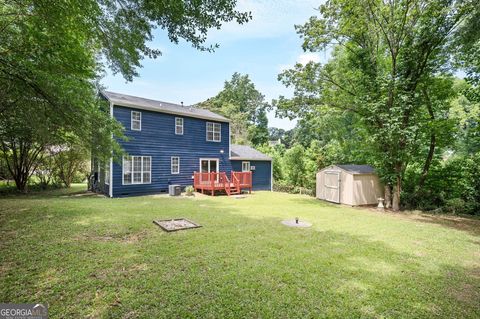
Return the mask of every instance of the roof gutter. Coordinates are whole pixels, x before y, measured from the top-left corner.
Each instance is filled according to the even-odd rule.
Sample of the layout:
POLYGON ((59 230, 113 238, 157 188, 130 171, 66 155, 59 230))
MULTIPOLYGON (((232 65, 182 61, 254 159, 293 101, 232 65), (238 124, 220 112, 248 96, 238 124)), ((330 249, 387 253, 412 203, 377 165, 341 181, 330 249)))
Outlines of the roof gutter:
POLYGON ((272 161, 272 158, 266 158, 262 159, 254 158, 235 157, 231 157, 228 159, 233 160, 241 160, 258 161, 272 161))
POLYGON ((167 110, 160 110, 156 108, 145 106, 141 106, 131 103, 119 102, 113 101, 110 99, 104 94, 102 94, 105 98, 113 104, 117 106, 121 106, 151 111, 155 112, 162 113, 177 115, 188 117, 203 119, 215 121, 220 122, 230 123, 232 121, 226 118, 222 119, 211 117, 182 112, 178 112, 167 110))

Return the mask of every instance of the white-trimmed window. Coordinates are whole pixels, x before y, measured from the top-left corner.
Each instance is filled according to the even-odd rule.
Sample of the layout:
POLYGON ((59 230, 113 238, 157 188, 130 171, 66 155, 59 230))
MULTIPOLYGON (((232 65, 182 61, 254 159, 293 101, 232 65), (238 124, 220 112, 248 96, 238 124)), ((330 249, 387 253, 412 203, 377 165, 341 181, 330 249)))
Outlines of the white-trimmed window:
POLYGON ((108 162, 105 167, 105 184, 108 185, 109 185, 110 179, 110 162, 108 162))
POLYGON ((248 161, 243 161, 242 164, 242 172, 249 172, 250 170, 250 162, 248 161))
POLYGON ((183 135, 184 129, 184 119, 180 117, 176 117, 175 120, 175 134, 178 135, 183 135))
POLYGON ((142 172, 143 180, 142 178, 142 183, 150 183, 151 181, 151 157, 147 156, 149 157, 145 156, 147 157, 143 157, 142 161, 143 161, 142 172))
POLYGON ((180 172, 180 157, 171 157, 171 174, 179 174, 180 172))
POLYGON ((134 184, 149 184, 151 181, 151 156, 123 156, 123 185, 134 184))
POLYGON ((221 140, 221 124, 218 123, 208 122, 206 124, 206 139, 207 141, 220 142, 221 140))
POLYGON ((141 131, 141 119, 142 115, 141 112, 137 111, 131 111, 131 130, 134 130, 141 131))

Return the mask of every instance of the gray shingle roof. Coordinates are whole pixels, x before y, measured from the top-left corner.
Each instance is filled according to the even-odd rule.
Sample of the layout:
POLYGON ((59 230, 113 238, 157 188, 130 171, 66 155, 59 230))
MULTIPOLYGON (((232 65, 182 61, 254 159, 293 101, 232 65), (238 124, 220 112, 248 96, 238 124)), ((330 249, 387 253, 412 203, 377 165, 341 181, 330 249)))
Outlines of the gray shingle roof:
POLYGON ((264 154, 249 146, 245 145, 240 145, 232 144, 231 147, 231 154, 230 158, 233 160, 265 160, 270 161, 271 159, 270 157, 264 154))
POLYGON ((158 112, 182 115, 197 118, 207 119, 224 122, 230 122, 227 118, 208 110, 191 106, 187 106, 149 99, 123 94, 107 91, 102 91, 102 95, 115 105, 124 106, 154 111, 158 112))
POLYGON ((338 166, 340 168, 353 174, 370 174, 375 173, 375 172, 374 168, 369 165, 335 165, 338 166))

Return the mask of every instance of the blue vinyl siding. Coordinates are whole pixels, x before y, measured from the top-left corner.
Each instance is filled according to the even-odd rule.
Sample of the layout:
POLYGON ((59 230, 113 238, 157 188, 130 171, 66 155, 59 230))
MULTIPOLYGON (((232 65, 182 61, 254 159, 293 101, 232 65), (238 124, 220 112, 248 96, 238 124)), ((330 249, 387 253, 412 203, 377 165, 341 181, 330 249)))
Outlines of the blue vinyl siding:
MULTIPOLYGON (((252 182, 253 190, 271 190, 271 161, 255 161, 251 160, 253 161, 249 161, 251 166, 255 166, 255 170, 252 173, 252 182)), ((242 171, 242 160, 231 160, 232 169, 235 171, 242 171)))
POLYGON ((199 171, 199 158, 218 158, 220 171, 230 172, 232 168, 228 157, 229 151, 229 123, 213 121, 182 116, 184 120, 184 130, 183 135, 175 135, 175 118, 180 116, 157 112, 139 110, 142 114, 141 131, 134 131, 130 130, 131 111, 136 109, 120 106, 114 106, 113 110, 114 116, 125 128, 125 135, 130 139, 126 141, 119 140, 126 153, 133 156, 152 156, 151 184, 122 185, 122 162, 113 164, 113 197, 154 193, 168 191, 168 184, 179 184, 183 186, 193 185, 192 175, 194 171, 199 171), (221 142, 206 142, 206 122, 221 123, 221 142), (171 156, 180 156, 180 174, 171 174, 171 156))

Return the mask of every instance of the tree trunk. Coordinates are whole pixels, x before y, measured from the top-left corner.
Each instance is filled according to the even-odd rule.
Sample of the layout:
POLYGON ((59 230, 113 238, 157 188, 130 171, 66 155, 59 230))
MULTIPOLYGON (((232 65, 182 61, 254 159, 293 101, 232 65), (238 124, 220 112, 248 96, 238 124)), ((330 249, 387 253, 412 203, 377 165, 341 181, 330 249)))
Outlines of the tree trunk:
POLYGON ((390 209, 392 205, 392 190, 391 185, 387 185, 389 184, 385 185, 385 207, 386 209, 390 209))
POLYGON ((87 175, 87 189, 90 191, 94 191, 92 180, 93 176, 94 176, 93 169, 93 165, 91 165, 91 170, 93 171, 90 171, 87 175))
POLYGON ((394 185, 393 190, 392 211, 399 211, 400 209, 400 201, 401 183, 401 177, 399 176, 397 176, 396 185, 394 185))
MULTIPOLYGON (((431 135, 429 151, 418 183, 418 187, 417 192, 419 192, 422 188, 425 182, 434 155, 436 143, 436 139, 435 132, 432 132, 431 135)), ((424 89, 422 90, 426 100, 426 104, 428 112, 429 112, 430 118, 433 122, 435 119, 435 115, 433 111, 432 105, 427 91, 426 88, 422 88, 424 89)))
POLYGON ((28 181, 38 164, 38 159, 41 153, 44 149, 43 145, 39 146, 29 141, 20 140, 20 141, 13 140, 9 141, 4 141, 1 145, 1 150, 9 171, 15 182, 17 189, 22 192, 27 192, 28 188, 28 181))
POLYGON ((429 151, 419 180, 418 184, 418 188, 417 192, 420 191, 424 184, 427 177, 430 166, 434 155, 436 143, 436 138, 434 133, 432 133, 431 138, 429 151))
POLYGON ((26 193, 27 191, 27 183, 28 177, 22 175, 18 175, 14 177, 14 179, 16 186, 17 190, 18 190, 23 193, 26 193))

